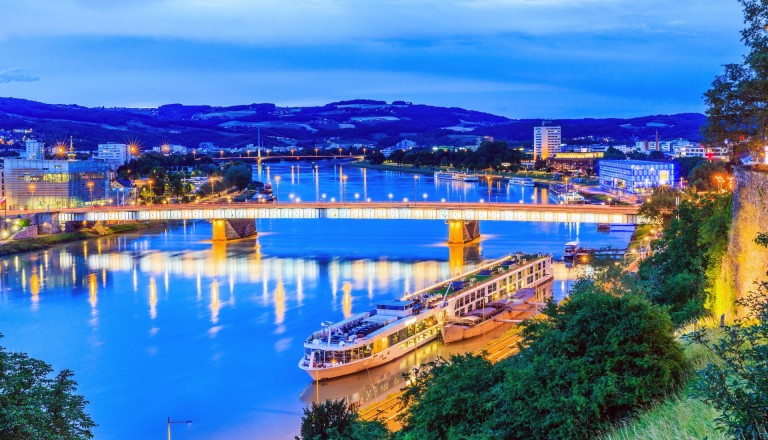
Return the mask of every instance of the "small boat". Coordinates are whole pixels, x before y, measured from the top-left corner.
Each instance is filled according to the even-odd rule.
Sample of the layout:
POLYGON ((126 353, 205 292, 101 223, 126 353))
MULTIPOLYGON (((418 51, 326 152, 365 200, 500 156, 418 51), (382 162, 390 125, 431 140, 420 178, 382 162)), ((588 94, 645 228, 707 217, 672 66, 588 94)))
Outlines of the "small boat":
POLYGON ((572 260, 581 250, 581 248, 578 241, 573 241, 565 243, 564 255, 564 259, 568 260, 572 260))
POLYGON ((509 183, 512 184, 528 187, 533 187, 536 185, 535 184, 532 178, 522 177, 512 177, 509 179, 509 183))
POLYGON ((479 177, 475 174, 471 174, 458 172, 438 171, 434 173, 434 178, 437 180, 447 180, 463 182, 479 182, 479 177))

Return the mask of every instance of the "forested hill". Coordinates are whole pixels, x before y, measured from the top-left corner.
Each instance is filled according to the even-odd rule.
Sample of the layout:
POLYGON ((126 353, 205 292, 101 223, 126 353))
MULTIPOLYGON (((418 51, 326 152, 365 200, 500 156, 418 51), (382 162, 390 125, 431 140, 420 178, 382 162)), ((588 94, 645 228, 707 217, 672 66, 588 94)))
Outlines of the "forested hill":
MULTIPOLYGON (((75 105, 48 104, 16 98, 0 98, 0 129, 31 128, 42 141, 51 142, 66 140, 72 135, 81 148, 93 148, 99 142, 135 140, 146 146, 173 143, 191 146, 207 141, 226 147, 255 143, 257 128, 261 128, 262 138, 266 145, 291 144, 309 146, 330 141, 340 143, 360 143, 390 146, 405 137, 425 145, 464 145, 479 136, 489 136, 514 143, 532 143, 533 127, 542 124, 542 119, 511 119, 501 116, 453 107, 448 108, 397 101, 352 100, 311 107, 280 107, 273 104, 252 104, 224 107, 172 104, 154 108, 122 108, 86 107, 75 105)), ((706 119, 702 114, 677 114, 630 118, 548 120, 547 125, 562 125, 564 139, 576 143, 593 143, 598 142, 621 143, 655 139, 657 130, 661 139, 685 138, 692 141, 701 140, 700 128, 706 119)))

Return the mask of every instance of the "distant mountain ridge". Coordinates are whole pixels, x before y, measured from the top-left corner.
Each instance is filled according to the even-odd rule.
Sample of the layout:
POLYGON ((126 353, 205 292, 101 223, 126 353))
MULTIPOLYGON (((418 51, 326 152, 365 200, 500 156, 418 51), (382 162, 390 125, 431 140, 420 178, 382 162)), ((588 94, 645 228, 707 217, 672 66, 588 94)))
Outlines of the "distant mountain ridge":
MULTIPOLYGON (((97 143, 136 140, 146 147, 172 142, 192 147, 202 142, 213 142, 223 147, 240 146, 255 142, 259 130, 264 145, 287 145, 311 146, 328 142, 375 144, 381 146, 392 145, 401 139, 408 138, 424 145, 463 145, 482 135, 513 143, 532 144, 533 127, 543 124, 541 119, 516 119, 455 107, 442 107, 399 101, 390 102, 362 99, 335 102, 320 106, 298 107, 282 107, 269 103, 223 106, 169 104, 154 108, 111 108, 42 103, 18 98, 0 98, 0 128, 32 128, 40 140, 51 142, 66 139, 71 135, 81 147, 94 148, 97 143)), ((654 140, 657 132, 661 139, 685 138, 694 141, 701 140, 700 130, 706 119, 702 114, 684 113, 625 118, 550 119, 548 125, 562 125, 563 138, 571 143, 629 143, 638 140, 654 140)))

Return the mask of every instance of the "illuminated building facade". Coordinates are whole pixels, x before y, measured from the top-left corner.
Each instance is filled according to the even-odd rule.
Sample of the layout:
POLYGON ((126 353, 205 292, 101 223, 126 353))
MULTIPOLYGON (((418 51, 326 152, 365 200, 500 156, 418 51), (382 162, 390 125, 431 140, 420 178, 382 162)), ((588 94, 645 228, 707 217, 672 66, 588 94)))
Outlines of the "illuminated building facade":
POLYGON ((542 126, 540 127, 534 127, 534 161, 539 160, 547 160, 552 156, 560 152, 562 135, 560 126, 542 126))
POLYGON ((93 160, 81 161, 13 159, 5 158, 2 176, 2 195, 7 198, 8 209, 35 209, 76 207, 107 203, 109 196, 109 166, 106 162, 93 160))
POLYGON ((600 160, 599 165, 599 179, 601 189, 621 195, 633 196, 650 194, 653 188, 662 185, 674 185, 674 163, 668 162, 659 162, 632 160, 600 160))

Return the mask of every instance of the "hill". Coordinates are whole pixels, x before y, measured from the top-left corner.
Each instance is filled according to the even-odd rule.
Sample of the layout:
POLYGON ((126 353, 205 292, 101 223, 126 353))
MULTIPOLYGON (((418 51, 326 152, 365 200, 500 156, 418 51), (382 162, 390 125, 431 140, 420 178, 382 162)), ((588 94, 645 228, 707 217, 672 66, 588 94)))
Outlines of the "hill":
MULTIPOLYGON (((101 142, 135 140, 146 147, 167 143, 195 146, 201 142, 212 142, 224 147, 235 147, 257 142, 257 132, 261 131, 263 145, 288 145, 311 146, 328 142, 373 144, 383 146, 393 145, 404 137, 428 145, 461 145, 470 143, 479 136, 489 136, 514 143, 532 144, 533 127, 542 124, 542 119, 511 119, 501 116, 453 107, 439 107, 400 101, 388 102, 363 99, 337 102, 311 107, 281 107, 267 103, 220 107, 215 106, 170 104, 154 108, 123 108, 85 107, 77 105, 48 104, 16 98, 0 98, 0 129, 31 128, 39 139, 51 143, 73 137, 80 148, 91 149, 101 142)), ((695 141, 701 138, 699 131, 705 120, 702 114, 678 114, 628 118, 550 120, 550 125, 562 125, 564 139, 571 143, 625 143, 655 138, 657 130, 661 139, 684 138, 695 141)))

